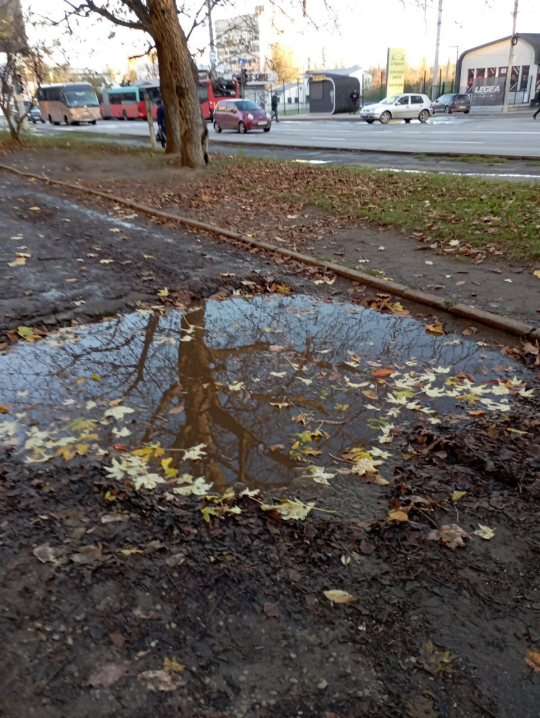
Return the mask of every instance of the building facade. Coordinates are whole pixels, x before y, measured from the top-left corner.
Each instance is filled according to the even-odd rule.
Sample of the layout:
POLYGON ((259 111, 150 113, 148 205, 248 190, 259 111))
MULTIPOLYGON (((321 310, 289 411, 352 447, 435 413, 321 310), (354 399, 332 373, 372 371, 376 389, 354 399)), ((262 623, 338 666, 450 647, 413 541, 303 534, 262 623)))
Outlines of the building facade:
POLYGON ((218 65, 227 67, 234 72, 240 72, 243 68, 249 72, 262 72, 264 61, 261 50, 261 36, 260 17, 263 12, 263 6, 256 6, 254 13, 239 15, 232 18, 217 20, 215 24, 215 31, 218 65))
MULTIPOLYGON (((506 79, 509 70, 508 65, 511 37, 506 37, 471 49, 463 53, 458 60, 456 74, 459 84, 456 90, 469 94, 473 106, 490 106, 495 108, 503 105, 506 79)), ((530 103, 540 89, 540 33, 520 34, 514 36, 514 51, 513 64, 510 72, 509 105, 521 105, 530 103)))

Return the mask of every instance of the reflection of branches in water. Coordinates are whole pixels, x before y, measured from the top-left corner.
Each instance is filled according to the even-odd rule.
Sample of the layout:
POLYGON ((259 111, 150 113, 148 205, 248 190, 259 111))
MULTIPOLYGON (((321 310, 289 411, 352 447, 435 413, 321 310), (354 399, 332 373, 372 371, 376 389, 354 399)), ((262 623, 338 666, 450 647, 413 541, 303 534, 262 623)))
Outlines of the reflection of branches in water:
MULTIPOLYGON (((458 371, 476 374, 481 363, 478 348, 472 341, 449 347, 444 345, 444 338, 429 336, 418 322, 345 305, 294 297, 277 299, 264 297, 249 301, 238 299, 202 304, 185 316, 176 311, 164 316, 135 314, 80 330, 81 341, 54 348, 44 344, 21 347, 0 360, 3 401, 20 402, 15 392, 29 389, 28 403, 39 403, 24 421, 37 421, 43 426, 64 416, 98 418, 104 413, 101 406, 87 412, 83 405, 89 400, 105 403, 122 396, 128 405, 136 409, 133 439, 136 444, 158 439, 165 446, 182 450, 203 442, 209 454, 201 465, 208 479, 221 489, 232 476, 249 483, 282 483, 291 480, 295 463, 278 444, 290 445, 290 438, 302 428, 290 420, 295 408, 307 412, 319 420, 333 417, 336 404, 350 404, 346 422, 332 427, 329 441, 318 447, 324 452, 321 461, 354 445, 368 445, 377 439, 377 432, 365 423, 377 414, 366 410, 362 392, 346 388, 344 376, 371 378, 372 368, 364 362, 368 360, 409 371, 404 362, 416 357, 420 369, 427 366, 452 366, 458 371), (345 365, 352 352, 365 360, 358 368, 345 365), (280 410, 270 404, 287 400, 294 408, 280 410), (228 384, 243 382, 245 390, 229 391, 228 384), (182 402, 185 413, 169 413, 182 402), (76 399, 73 407, 61 406, 66 399, 76 399), (100 381, 91 380, 92 373, 100 376, 100 381), (270 372, 287 373, 273 378, 270 372)), ((419 416, 403 412, 398 423, 417 421, 419 416)), ((487 353, 487 366, 499 362, 499 356, 487 353)), ((173 453, 181 472, 180 452, 173 453)), ((454 402, 446 401, 446 407, 453 408, 454 402)), ((445 407, 439 400, 437 408, 445 407)))

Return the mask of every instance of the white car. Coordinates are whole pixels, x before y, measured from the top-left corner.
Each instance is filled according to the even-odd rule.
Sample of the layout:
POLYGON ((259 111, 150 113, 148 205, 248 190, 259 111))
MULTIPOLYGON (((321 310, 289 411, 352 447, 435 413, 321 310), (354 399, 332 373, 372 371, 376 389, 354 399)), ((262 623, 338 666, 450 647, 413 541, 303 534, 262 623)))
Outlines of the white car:
POLYGON ((360 114, 361 119, 372 125, 375 120, 379 120, 382 124, 386 124, 392 119, 402 119, 408 123, 413 119, 417 119, 424 124, 433 113, 433 106, 431 101, 425 94, 416 94, 410 93, 390 96, 377 103, 365 106, 362 110, 360 114))

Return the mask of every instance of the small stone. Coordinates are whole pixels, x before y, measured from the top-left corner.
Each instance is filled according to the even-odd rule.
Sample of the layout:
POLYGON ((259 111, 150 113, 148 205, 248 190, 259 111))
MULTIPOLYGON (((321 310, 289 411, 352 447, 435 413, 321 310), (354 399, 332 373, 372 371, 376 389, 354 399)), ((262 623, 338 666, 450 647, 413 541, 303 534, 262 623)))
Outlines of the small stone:
POLYGON ((327 688, 328 684, 328 682, 324 679, 323 679, 317 684, 317 688, 320 690, 323 690, 327 688))

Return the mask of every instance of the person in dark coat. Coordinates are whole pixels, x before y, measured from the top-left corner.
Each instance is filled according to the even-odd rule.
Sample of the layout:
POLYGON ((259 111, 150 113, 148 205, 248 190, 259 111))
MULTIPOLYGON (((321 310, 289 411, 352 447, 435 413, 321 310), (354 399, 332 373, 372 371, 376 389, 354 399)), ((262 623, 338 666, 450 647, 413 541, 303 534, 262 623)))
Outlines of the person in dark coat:
POLYGON ((165 113, 163 105, 161 99, 158 99, 156 105, 157 103, 157 113, 158 135, 157 139, 161 142, 162 147, 165 147, 166 141, 166 128, 165 113))
POLYGON ((534 119, 536 120, 536 118, 540 112, 540 89, 536 92, 535 100, 538 104, 538 108, 536 112, 534 113, 533 118, 534 119))
POLYGON ((360 98, 359 93, 357 89, 354 89, 351 94, 350 96, 352 103, 353 111, 352 109, 352 114, 356 114, 357 110, 358 110, 359 100, 360 98))
POLYGON ((275 122, 279 122, 278 116, 279 100, 277 93, 272 94, 271 103, 272 112, 271 116, 273 120, 275 118, 275 122))

